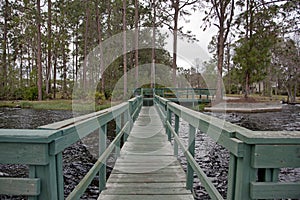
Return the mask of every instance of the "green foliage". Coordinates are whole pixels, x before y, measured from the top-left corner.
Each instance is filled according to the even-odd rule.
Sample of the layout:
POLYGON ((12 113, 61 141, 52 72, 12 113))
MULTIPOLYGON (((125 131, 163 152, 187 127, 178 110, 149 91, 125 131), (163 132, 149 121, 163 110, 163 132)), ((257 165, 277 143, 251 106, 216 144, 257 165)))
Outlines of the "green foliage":
POLYGON ((95 100, 96 104, 103 104, 103 103, 106 99, 104 94, 102 93, 97 91, 96 93, 95 91, 95 100))
POLYGON ((27 100, 37 100, 38 96, 38 90, 37 86, 33 86, 31 87, 25 88, 24 93, 24 99, 27 100))

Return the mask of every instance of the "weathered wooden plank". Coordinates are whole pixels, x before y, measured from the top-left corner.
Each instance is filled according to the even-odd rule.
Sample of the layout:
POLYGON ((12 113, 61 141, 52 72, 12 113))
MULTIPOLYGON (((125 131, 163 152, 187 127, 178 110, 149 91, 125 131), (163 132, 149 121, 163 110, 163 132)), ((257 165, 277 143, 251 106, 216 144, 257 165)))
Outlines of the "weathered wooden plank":
POLYGON ((98 199, 99 200, 151 200, 155 199, 160 200, 194 200, 193 196, 188 194, 186 195, 100 195, 98 199))
POLYGON ((167 140, 164 127, 160 120, 156 110, 148 107, 148 108, 143 107, 141 113, 133 127, 127 141, 120 152, 120 156, 117 160, 114 168, 107 182, 107 189, 102 192, 99 199, 128 199, 132 200, 137 199, 184 199, 194 199, 190 191, 186 190, 185 186, 186 176, 178 161, 173 154, 173 148, 167 140), (151 119, 155 117, 155 121, 151 119))
POLYGON ((247 130, 249 131, 239 131, 236 133, 236 137, 248 144, 295 144, 299 145, 300 143, 300 131, 251 131, 247 130))
POLYGON ((50 142, 58 136, 61 135, 61 131, 51 130, 36 130, 16 129, 0 129, 0 142, 4 142, 23 143, 48 143, 50 142))
POLYGON ((254 150, 252 156, 252 166, 255 168, 271 168, 290 167, 299 167, 300 165, 300 145, 255 145, 254 150))
POLYGON ((48 144, 25 143, 19 144, 21 143, 9 143, 3 142, 5 143, 0 143, 0 163, 5 164, 21 164, 40 165, 44 165, 48 164, 49 160, 48 144))
POLYGON ((300 198, 300 183, 293 183, 273 182, 251 182, 250 187, 250 192, 251 198, 256 199, 277 199, 281 198, 298 199, 300 198))
POLYGON ((146 174, 142 173, 140 174, 111 174, 109 178, 109 182, 146 182, 161 182, 159 183, 166 182, 164 183, 173 182, 180 182, 185 181, 186 176, 183 174, 173 174, 177 176, 169 176, 169 174, 165 175, 161 174, 152 174, 150 173, 146 174))
POLYGON ((174 183, 170 182, 171 183, 107 183, 107 187, 109 188, 114 187, 123 188, 121 187, 128 188, 185 188, 185 182, 178 182, 174 183))
POLYGON ((125 112, 126 109, 128 109, 128 103, 126 102, 120 104, 110 108, 96 112, 95 112, 77 117, 54 123, 39 127, 39 128, 44 129, 53 129, 57 130, 60 129, 64 129, 72 127, 78 124, 83 124, 81 123, 87 122, 92 119, 96 119, 99 118, 101 119, 101 123, 100 126, 101 126, 114 119, 114 117, 119 115, 124 112, 125 112))
POLYGON ((173 156, 151 156, 153 155, 145 156, 140 156, 124 155, 126 156, 122 155, 118 160, 118 162, 139 162, 137 163, 144 162, 156 162, 160 163, 164 161, 171 161, 175 162, 176 161, 178 162, 176 158, 173 156))
POLYGON ((145 195, 172 195, 177 194, 181 195, 186 194, 190 194, 190 191, 186 190, 184 187, 180 188, 145 188, 127 187, 111 187, 113 188, 108 187, 107 190, 103 191, 103 195, 145 195))
POLYGON ((40 179, 38 178, 33 179, 29 178, 2 178, 1 176, 0 181, 0 194, 15 195, 25 195, 36 196, 40 194, 40 179))
MULTIPOLYGON (((181 168, 176 166, 174 167, 176 168, 164 167, 165 168, 158 167, 146 168, 142 168, 143 169, 143 173, 162 174, 166 174, 171 175, 181 174, 183 173, 181 168)), ((135 174, 140 172, 141 171, 141 166, 140 168, 136 167, 129 166, 131 167, 120 167, 114 168, 114 169, 112 173, 115 174, 122 174, 127 173, 125 174, 133 173, 135 174)))

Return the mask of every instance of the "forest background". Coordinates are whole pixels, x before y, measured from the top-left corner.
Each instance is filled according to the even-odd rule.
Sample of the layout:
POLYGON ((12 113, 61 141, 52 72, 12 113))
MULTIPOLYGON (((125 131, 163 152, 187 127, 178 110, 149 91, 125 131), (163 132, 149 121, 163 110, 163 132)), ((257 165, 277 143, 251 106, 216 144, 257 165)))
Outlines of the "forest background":
MULTIPOLYGON (((110 99, 115 86, 120 77, 124 77, 124 92, 119 96, 125 96, 132 88, 127 87, 127 72, 132 69, 136 70, 135 78, 137 82, 144 77, 139 76, 138 67, 146 63, 152 63, 153 69, 158 63, 170 67, 170 73, 165 74, 173 81, 172 85, 164 85, 163 87, 181 87, 175 76, 182 75, 187 79, 192 87, 199 88, 217 88, 216 101, 222 99, 222 93, 233 94, 243 93, 245 97, 254 92, 267 96, 280 94, 287 95, 289 102, 295 102, 299 93, 300 63, 300 2, 296 0, 208 0, 204 1, 190 0, 169 0, 165 1, 157 0, 146 1, 130 0, 28 0, 2 0, 0 4, 0 35, 1 40, 0 49, 0 100, 21 100, 66 99, 75 98, 86 98, 110 99), (123 55, 117 58, 106 69, 94 74, 88 74, 86 63, 87 57, 94 48, 102 45, 102 42, 116 34, 123 33, 129 30, 135 30, 135 45, 140 45, 139 38, 146 35, 153 39, 144 42, 149 42, 161 48, 150 48, 126 52, 126 34, 120 47, 124 51, 123 55), (184 38, 190 42, 199 42, 194 32, 184 29, 189 17, 195 13, 201 13, 203 17, 198 19, 200 23, 199 29, 205 30, 211 27, 216 27, 216 34, 211 39, 208 49, 212 56, 208 61, 196 60, 191 61, 193 66, 183 66, 178 64, 177 53, 177 38, 184 38), (155 30, 162 28, 168 28, 173 37, 173 52, 164 51, 165 35, 161 34, 155 30), (93 93, 86 94, 84 89, 87 84, 87 76, 91 76, 98 81, 97 90, 93 93), (73 85, 79 81, 82 85, 82 91, 73 93, 73 85), (215 77, 216 82, 208 83, 202 78, 206 74, 215 77), (143 27, 152 27, 152 31, 143 32, 143 27), (222 91, 222 82, 226 91, 222 91)), ((162 87, 152 82, 144 87, 162 87)), ((99 68, 103 70, 103 64, 100 58, 99 68)), ((147 76, 155 76, 152 70, 147 76)))

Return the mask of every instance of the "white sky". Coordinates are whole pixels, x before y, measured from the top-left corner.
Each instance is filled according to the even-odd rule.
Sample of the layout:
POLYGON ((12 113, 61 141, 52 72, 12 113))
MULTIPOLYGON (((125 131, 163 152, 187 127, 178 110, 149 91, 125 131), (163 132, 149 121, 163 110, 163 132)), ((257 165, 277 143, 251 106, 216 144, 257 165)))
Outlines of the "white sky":
MULTIPOLYGON (((199 55, 203 53, 201 53, 197 56, 194 58, 199 58, 202 60, 208 60, 211 56, 208 52, 208 45, 211 40, 212 36, 216 35, 217 33, 217 28, 214 26, 211 27, 206 29, 206 31, 202 31, 204 29, 199 27, 203 24, 202 18, 203 20, 204 15, 199 11, 195 11, 197 12, 193 12, 191 16, 187 17, 187 19, 191 21, 188 23, 186 23, 182 20, 179 21, 179 26, 183 26, 185 31, 189 30, 193 32, 191 33, 197 36, 195 37, 199 40, 196 44, 194 44, 203 49, 200 51, 202 51, 207 55, 199 55)), ((192 66, 187 62, 180 58, 178 58, 178 67, 181 67, 188 68, 192 66)), ((180 44, 179 43, 178 48, 179 52, 181 48, 180 44)), ((189 59, 190 63, 194 61, 189 59)), ((188 46, 186 50, 189 48, 188 46)))

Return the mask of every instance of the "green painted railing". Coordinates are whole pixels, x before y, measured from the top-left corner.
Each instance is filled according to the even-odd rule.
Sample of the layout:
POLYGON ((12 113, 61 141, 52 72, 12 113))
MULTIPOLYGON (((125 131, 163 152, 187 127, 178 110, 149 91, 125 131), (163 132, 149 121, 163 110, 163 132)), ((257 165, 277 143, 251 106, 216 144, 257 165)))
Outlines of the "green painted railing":
POLYGON ((230 153, 227 199, 241 200, 254 199, 276 199, 283 198, 300 199, 300 182, 279 182, 278 177, 280 169, 287 167, 296 168, 300 167, 300 131, 252 131, 210 116, 185 108, 159 96, 155 96, 154 101, 162 119, 164 121, 169 140, 174 139, 174 154, 178 155, 178 145, 182 150, 186 158, 188 164, 187 169, 187 179, 186 188, 192 190, 193 186, 194 173, 195 173, 211 198, 220 200, 224 199, 219 192, 194 159, 195 143, 195 135, 197 128, 205 133, 217 143, 226 148, 230 153), (178 136, 179 122, 180 118, 189 123, 188 142, 188 146, 185 146, 178 136), (172 124, 172 116, 174 116, 174 128, 172 124))
POLYGON ((164 98, 166 98, 174 102, 183 101, 187 102, 188 98, 191 102, 193 101, 197 101, 208 102, 215 98, 214 97, 216 92, 216 89, 195 88, 139 88, 134 91, 134 94, 141 95, 145 97, 146 98, 153 98, 154 94, 164 98))
POLYGON ((15 195, 25 195, 31 200, 60 200, 64 199, 63 171, 62 166, 62 151, 84 137, 96 131, 99 133, 99 154, 100 156, 95 164, 86 175, 69 195, 66 199, 79 199, 95 176, 99 173, 99 191, 104 190, 106 182, 106 160, 115 148, 117 155, 120 150, 120 142, 122 138, 126 140, 134 121, 137 117, 142 106, 143 101, 141 97, 137 97, 119 105, 97 112, 71 119, 40 127, 39 129, 32 130, 0 129, 0 164, 24 164, 29 166, 29 178, 24 178, 0 177, 0 194, 15 195), (113 120, 116 120, 116 137, 107 148, 106 146, 107 128, 107 123, 113 120))

